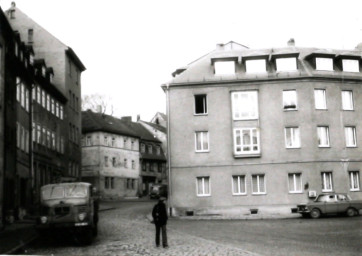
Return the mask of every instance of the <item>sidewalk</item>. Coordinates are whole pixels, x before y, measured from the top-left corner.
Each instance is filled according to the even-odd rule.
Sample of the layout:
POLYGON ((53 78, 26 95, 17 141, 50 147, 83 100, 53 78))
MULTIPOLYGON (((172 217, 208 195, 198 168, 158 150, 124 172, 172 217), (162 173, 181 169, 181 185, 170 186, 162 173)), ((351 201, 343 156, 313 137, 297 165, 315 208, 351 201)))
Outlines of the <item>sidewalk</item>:
POLYGON ((0 233, 0 255, 13 253, 25 245, 29 243, 38 237, 38 234, 34 228, 35 224, 35 220, 29 219, 18 221, 12 224, 7 224, 4 229, 0 233))

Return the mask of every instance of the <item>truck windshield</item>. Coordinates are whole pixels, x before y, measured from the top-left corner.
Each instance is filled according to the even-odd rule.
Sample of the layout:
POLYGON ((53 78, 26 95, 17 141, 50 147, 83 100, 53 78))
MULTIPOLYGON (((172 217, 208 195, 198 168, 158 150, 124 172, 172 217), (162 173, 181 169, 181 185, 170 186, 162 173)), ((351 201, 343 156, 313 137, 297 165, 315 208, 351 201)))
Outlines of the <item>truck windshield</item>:
POLYGON ((42 198, 45 200, 51 199, 72 198, 79 198, 86 197, 87 195, 87 187, 82 185, 76 184, 72 185, 64 186, 55 186, 47 187, 42 189, 42 198))

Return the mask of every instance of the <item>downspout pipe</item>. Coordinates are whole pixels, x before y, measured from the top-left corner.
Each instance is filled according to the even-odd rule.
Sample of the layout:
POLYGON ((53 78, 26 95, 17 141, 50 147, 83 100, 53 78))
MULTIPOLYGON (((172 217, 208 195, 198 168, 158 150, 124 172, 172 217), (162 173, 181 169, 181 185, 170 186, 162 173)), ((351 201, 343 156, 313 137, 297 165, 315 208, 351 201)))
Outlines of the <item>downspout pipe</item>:
POLYGON ((171 115, 170 111, 169 92, 169 84, 163 84, 162 87, 166 94, 166 104, 167 124, 167 152, 168 172, 168 201, 169 215, 172 216, 172 208, 173 204, 172 199, 172 187, 171 168, 171 153, 170 128, 170 123, 171 115))

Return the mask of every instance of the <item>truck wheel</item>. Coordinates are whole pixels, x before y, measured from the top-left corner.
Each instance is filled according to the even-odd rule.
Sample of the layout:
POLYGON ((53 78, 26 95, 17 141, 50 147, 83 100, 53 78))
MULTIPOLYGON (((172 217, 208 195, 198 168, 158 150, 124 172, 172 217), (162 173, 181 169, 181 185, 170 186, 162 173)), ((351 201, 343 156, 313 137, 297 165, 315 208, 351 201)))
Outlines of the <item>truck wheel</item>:
POLYGON ((314 219, 316 219, 320 217, 321 215, 321 214, 320 210, 315 208, 316 209, 314 209, 310 212, 310 216, 314 219))
POLYGON ((346 212, 346 214, 348 217, 352 217, 356 215, 356 213, 355 209, 351 208, 348 208, 346 212))
POLYGON ((78 233, 78 241, 83 245, 90 245, 92 243, 93 239, 93 232, 92 228, 88 227, 89 228, 85 228, 78 233))

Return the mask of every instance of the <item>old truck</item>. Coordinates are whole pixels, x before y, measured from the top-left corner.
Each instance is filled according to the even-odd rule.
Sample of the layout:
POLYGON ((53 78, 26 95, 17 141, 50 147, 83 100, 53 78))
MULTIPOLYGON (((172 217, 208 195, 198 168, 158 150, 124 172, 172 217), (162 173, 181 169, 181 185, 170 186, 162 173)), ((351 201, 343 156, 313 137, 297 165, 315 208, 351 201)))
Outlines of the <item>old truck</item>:
POLYGON ((62 183, 45 185, 41 187, 40 200, 41 204, 40 215, 38 218, 36 227, 40 234, 53 234, 68 232, 75 236, 76 240, 83 244, 88 244, 92 243, 93 239, 97 234, 98 214, 98 201, 95 195, 95 191, 90 183, 80 182, 73 182, 71 183, 62 183))
POLYGON ((359 214, 359 212, 362 208, 362 200, 352 200, 348 194, 338 193, 322 193, 316 197, 316 199, 312 202, 297 205, 297 209, 298 213, 302 214, 303 218, 309 216, 313 218, 318 218, 323 215, 336 214, 344 214, 350 217, 352 217, 359 214))

